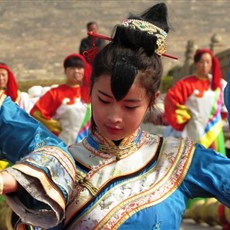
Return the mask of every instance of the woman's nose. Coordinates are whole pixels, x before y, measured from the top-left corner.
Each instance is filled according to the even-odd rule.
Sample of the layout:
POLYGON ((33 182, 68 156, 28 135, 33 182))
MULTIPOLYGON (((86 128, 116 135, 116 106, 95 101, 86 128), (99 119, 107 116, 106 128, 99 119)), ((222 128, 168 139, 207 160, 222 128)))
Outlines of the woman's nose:
POLYGON ((120 108, 118 107, 114 107, 109 111, 108 116, 108 120, 113 123, 121 122, 122 120, 122 112, 120 108))

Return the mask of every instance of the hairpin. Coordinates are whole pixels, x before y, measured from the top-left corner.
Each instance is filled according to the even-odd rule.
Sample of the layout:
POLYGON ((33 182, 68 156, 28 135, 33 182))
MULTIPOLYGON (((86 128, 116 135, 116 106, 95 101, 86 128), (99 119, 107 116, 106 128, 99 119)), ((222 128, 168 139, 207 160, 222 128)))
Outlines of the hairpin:
MULTIPOLYGON (((110 37, 109 37, 99 34, 92 32, 88 32, 87 34, 92 37, 92 48, 90 48, 90 49, 83 52, 84 57, 91 63, 93 60, 95 56, 99 50, 96 46, 95 42, 96 38, 97 38, 101 39, 110 41, 114 40, 110 37)), ((158 54, 172 59, 178 60, 178 58, 174 56, 164 53, 162 53, 158 54)), ((162 30, 163 32, 163 30, 159 28, 161 32, 162 30)), ((166 35, 164 34, 163 34, 164 36, 166 35)))

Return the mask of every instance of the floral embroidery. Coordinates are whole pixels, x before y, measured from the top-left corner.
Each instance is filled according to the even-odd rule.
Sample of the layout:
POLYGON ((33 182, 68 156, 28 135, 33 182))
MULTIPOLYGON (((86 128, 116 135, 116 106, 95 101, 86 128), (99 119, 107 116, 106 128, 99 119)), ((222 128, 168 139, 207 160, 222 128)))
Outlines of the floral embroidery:
MULTIPOLYGON (((183 179, 186 173, 186 165, 190 164, 192 158, 194 147, 193 143, 189 140, 180 140, 172 138, 173 139, 165 139, 161 149, 157 164, 143 174, 135 177, 126 181, 126 180, 116 185, 108 191, 85 213, 75 222, 73 227, 81 229, 116 229, 132 215, 140 210, 154 205, 167 198, 172 193, 173 193, 183 179)), ((155 155, 154 145, 156 149, 158 145, 157 136, 153 135, 146 135, 144 144, 145 143, 139 151, 142 156, 155 155)), ((91 179, 93 184, 96 185, 100 180, 101 172, 105 176, 113 178, 113 174, 109 174, 113 171, 108 171, 103 167, 93 174, 91 179)), ((126 173, 126 168, 133 164, 122 164, 123 173, 126 173)), ((133 163, 137 168, 138 166, 139 160, 135 162, 135 158, 133 158, 133 163)), ((122 160, 112 164, 113 165, 119 164, 126 160, 126 158, 122 159, 122 160)), ((138 151, 128 157, 138 157, 138 151)), ((110 165, 108 164, 108 169, 110 169, 110 165)), ((107 164, 110 160, 106 160, 107 164)), ((102 180, 99 184, 104 182, 102 180)))

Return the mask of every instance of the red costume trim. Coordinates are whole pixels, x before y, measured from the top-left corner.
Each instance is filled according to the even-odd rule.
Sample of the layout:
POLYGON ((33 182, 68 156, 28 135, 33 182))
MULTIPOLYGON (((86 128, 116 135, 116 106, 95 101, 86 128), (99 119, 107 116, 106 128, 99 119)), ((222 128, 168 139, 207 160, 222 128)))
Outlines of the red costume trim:
POLYGON ((223 227, 223 230, 229 230, 230 228, 230 223, 228 223, 227 218, 226 220, 224 209, 225 211, 225 207, 222 203, 219 207, 218 212, 221 226, 223 227))

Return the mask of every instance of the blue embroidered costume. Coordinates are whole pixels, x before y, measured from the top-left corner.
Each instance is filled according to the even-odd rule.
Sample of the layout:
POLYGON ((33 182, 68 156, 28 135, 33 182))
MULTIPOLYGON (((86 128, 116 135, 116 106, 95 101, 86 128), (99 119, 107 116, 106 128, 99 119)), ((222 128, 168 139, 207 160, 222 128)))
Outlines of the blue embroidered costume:
POLYGON ((20 185, 20 190, 16 193, 7 195, 7 200, 12 209, 20 216, 22 222, 47 229, 57 226, 53 229, 135 229, 175 229, 179 229, 187 200, 196 197, 215 197, 230 208, 230 180, 225 176, 229 174, 230 168, 229 159, 211 150, 194 143, 188 139, 163 138, 149 134, 139 129, 132 135, 126 138, 117 146, 111 141, 105 138, 98 132, 92 133, 80 143, 73 145, 67 150, 66 146, 54 135, 50 133, 47 129, 14 104, 10 99, 3 96, 0 103, 0 143, 1 157, 15 163, 13 167, 7 169, 17 180, 20 185))

